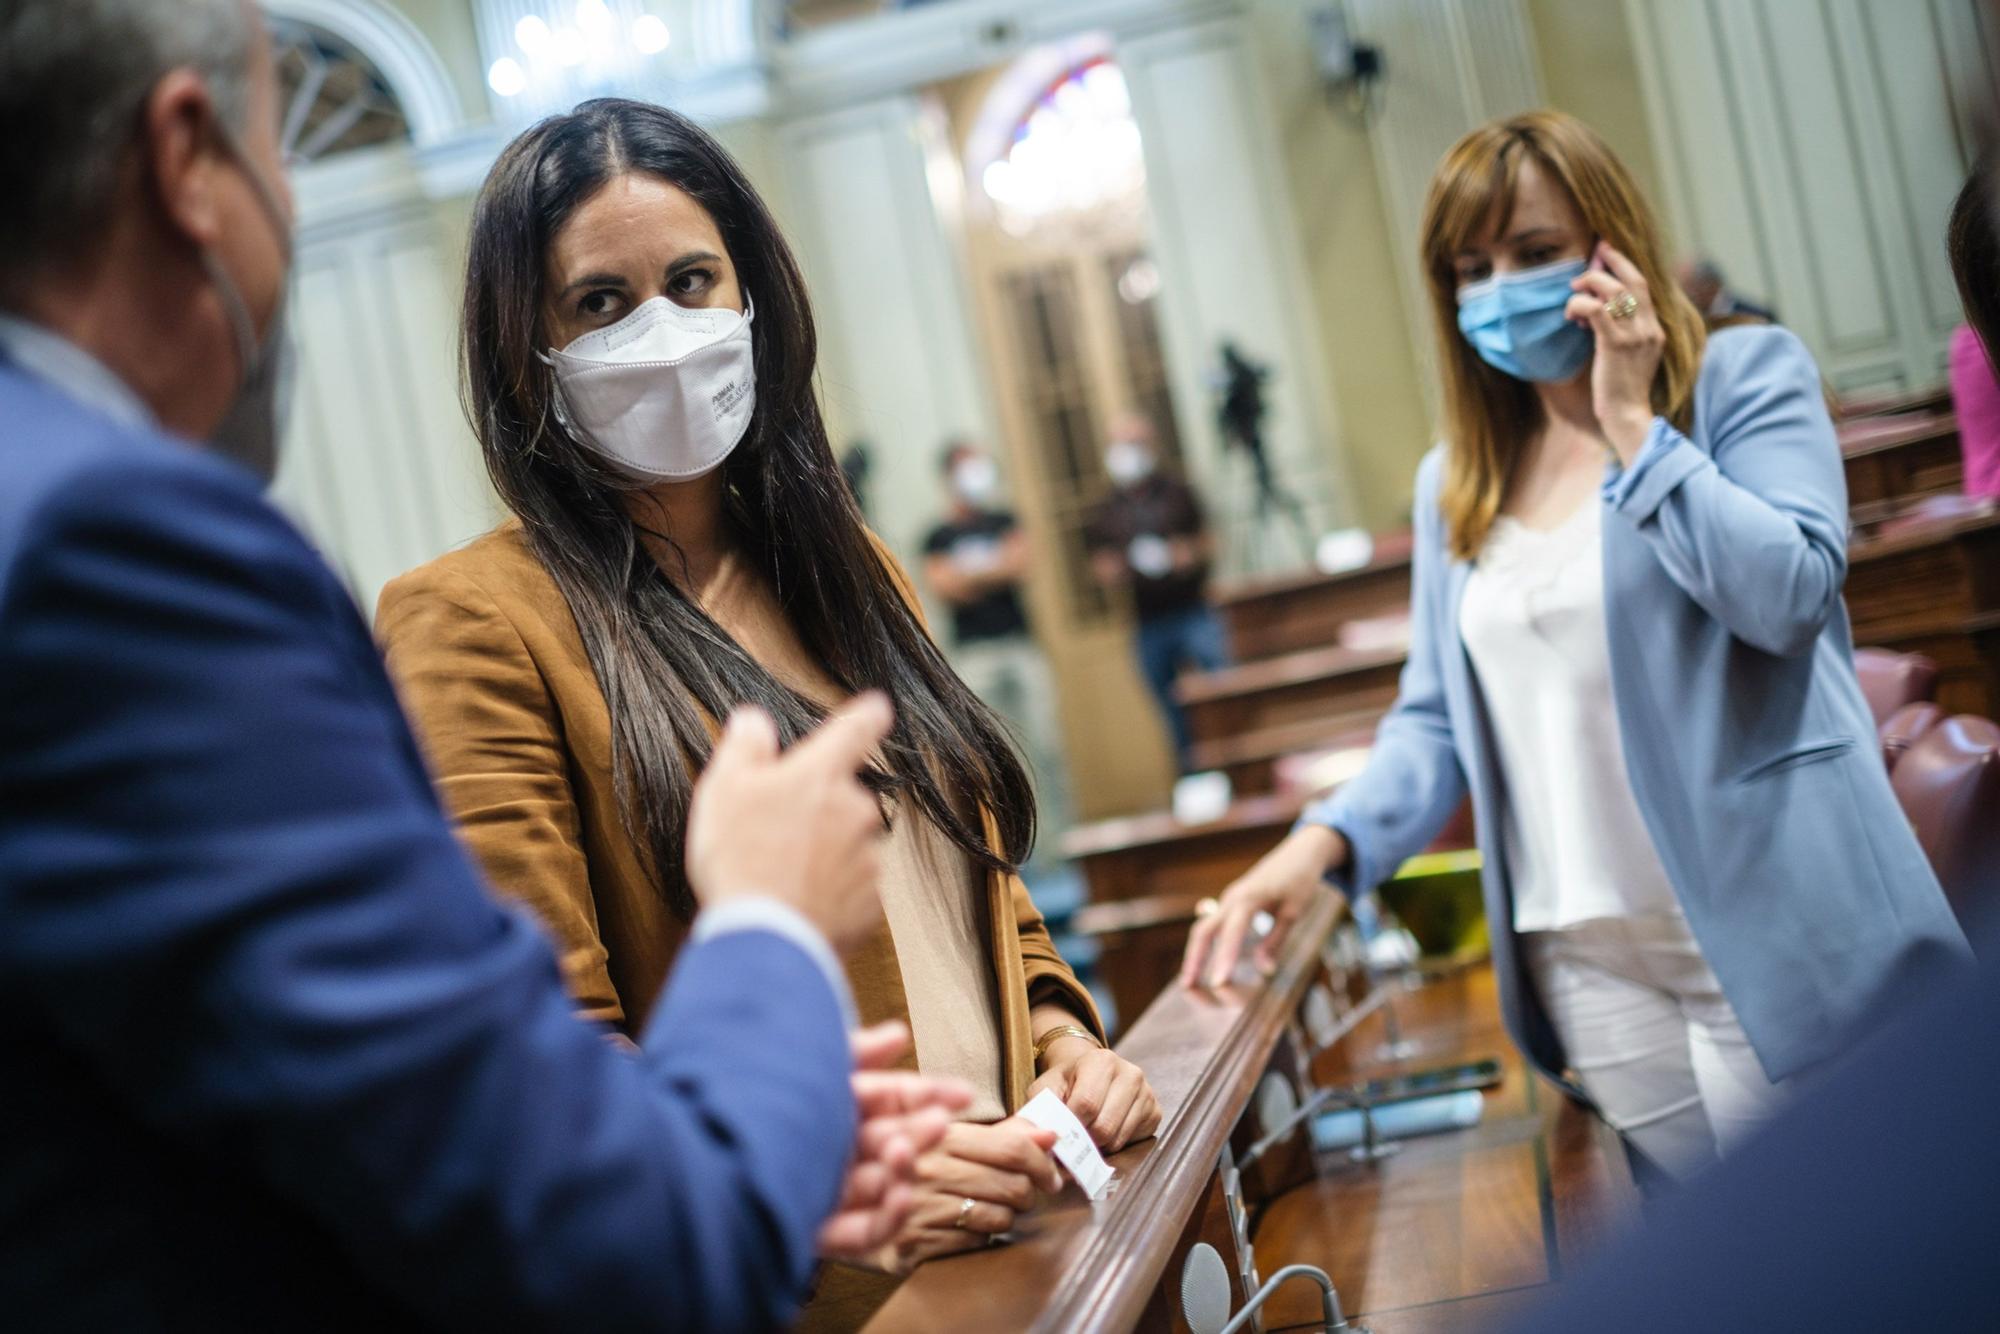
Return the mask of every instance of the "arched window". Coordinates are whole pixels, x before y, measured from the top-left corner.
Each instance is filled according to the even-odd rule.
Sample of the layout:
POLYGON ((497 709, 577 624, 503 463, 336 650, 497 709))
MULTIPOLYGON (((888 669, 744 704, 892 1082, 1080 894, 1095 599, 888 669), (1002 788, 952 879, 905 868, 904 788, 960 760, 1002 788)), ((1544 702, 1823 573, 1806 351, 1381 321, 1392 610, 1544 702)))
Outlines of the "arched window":
POLYGON ((306 163, 362 148, 411 141, 411 129, 403 107, 382 72, 350 42, 320 26, 297 19, 273 15, 270 20, 280 91, 282 144, 293 163, 306 163))
POLYGON ((1111 210, 1138 213, 1145 207, 1145 171, 1141 141, 1123 74, 1109 55, 1098 55, 1065 69, 1019 112, 1005 140, 980 168, 977 178, 1001 225, 1017 235, 1050 223, 1111 210))

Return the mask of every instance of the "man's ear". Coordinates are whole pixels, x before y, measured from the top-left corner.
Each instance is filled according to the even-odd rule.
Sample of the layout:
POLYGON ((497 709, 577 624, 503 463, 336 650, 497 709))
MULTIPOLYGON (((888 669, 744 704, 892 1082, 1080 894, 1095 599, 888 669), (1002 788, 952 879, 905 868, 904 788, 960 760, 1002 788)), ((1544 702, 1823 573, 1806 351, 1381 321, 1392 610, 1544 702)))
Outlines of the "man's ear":
POLYGON ((224 163, 218 149, 217 112, 204 77, 191 68, 169 70, 152 88, 144 103, 137 146, 141 187, 154 197, 171 226, 182 232, 193 245, 205 249, 216 243, 222 229, 223 201, 219 190, 224 163))

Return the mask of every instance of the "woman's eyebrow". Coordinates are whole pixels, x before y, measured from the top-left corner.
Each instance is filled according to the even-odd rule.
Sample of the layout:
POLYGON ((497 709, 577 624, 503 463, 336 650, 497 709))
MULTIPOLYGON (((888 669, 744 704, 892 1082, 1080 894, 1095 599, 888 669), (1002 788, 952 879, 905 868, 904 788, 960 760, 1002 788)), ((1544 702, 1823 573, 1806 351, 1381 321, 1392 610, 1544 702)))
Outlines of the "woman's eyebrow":
POLYGON ((696 251, 682 255, 669 265, 667 272, 670 277, 676 275, 692 265, 703 263, 721 263, 721 256, 707 251, 696 251))
POLYGON ((623 288, 627 286, 625 278, 621 275, 608 272, 596 272, 584 276, 566 286, 560 295, 565 298, 580 288, 589 287, 610 287, 623 288))

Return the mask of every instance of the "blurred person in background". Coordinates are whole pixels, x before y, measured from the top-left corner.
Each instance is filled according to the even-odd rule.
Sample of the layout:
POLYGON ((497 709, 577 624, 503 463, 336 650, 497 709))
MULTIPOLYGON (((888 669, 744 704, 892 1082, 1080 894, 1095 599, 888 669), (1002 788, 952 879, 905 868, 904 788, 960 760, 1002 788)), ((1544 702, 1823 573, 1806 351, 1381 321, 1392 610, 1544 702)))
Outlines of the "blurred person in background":
POLYGON ((1774 311, 1740 296, 1730 288, 1723 270, 1713 258, 1699 256, 1683 260, 1675 272, 1678 283, 1711 331, 1743 324, 1776 324, 1778 319, 1774 311))
POLYGON ((895 1029, 848 1038, 849 993, 836 958, 875 931, 880 812, 855 775, 891 725, 885 702, 865 696, 781 759, 767 718, 735 721, 685 827, 694 942, 654 1003, 655 1024, 621 1047, 575 1016, 542 931, 488 894, 443 815, 374 647, 345 587, 261 494, 276 460, 292 218, 278 134, 278 85, 266 32, 248 0, 0 0, 0 553, 0 1087, 0 1310, 16 1329, 566 1329, 585 1316, 628 1330, 762 1330, 790 1318, 818 1256, 869 1254, 909 1216, 914 1154, 938 1142, 970 1092, 908 1074, 853 1073, 895 1059, 908 1037, 895 1029))
POLYGON ((1033 636, 1024 602, 1029 545, 1014 513, 1001 505, 1001 474, 993 455, 971 441, 959 440, 947 445, 939 460, 948 498, 948 515, 926 536, 924 574, 931 591, 949 607, 953 666, 973 692, 1007 721, 1025 748, 1038 791, 1038 849, 1052 848, 1070 823, 1068 772, 1056 687, 1047 659, 1033 636))
POLYGON ((1954 329, 1949 348, 1950 386, 1962 453, 1964 494, 1975 499, 2000 499, 2000 383, 1990 349, 2000 346, 2000 328, 1990 324, 1987 309, 2000 293, 2000 253, 1996 253, 1992 213, 1989 200, 1990 174, 1983 168, 1973 174, 1955 201, 1948 228, 1947 244, 1968 321, 1954 329))
POLYGON ((1048 1135, 1014 1114, 1039 1088, 1054 1088, 1110 1150, 1153 1133, 1159 1107, 1142 1073, 1109 1050, 1092 1000, 1056 950, 1016 871, 1035 838, 1033 785, 996 716, 957 677, 928 633, 908 577, 865 524, 834 459, 813 389, 817 336, 805 282, 778 225, 735 160, 691 119, 646 102, 600 98, 529 128, 503 150, 476 200, 468 244, 462 374, 489 475, 514 517, 493 532, 394 581, 382 593, 376 628, 460 832, 499 890, 532 906, 558 940, 568 980, 584 1013, 631 1034, 644 1029, 656 987, 688 942, 694 907, 682 852, 690 788, 709 761, 719 720, 744 703, 764 709, 789 744, 854 693, 879 689, 895 704, 895 726, 866 771, 891 826, 879 877, 886 923, 846 961, 863 1019, 909 1023, 918 1070, 968 1083, 975 1100, 939 1147, 920 1158, 910 1222, 866 1266, 825 1272, 802 1318, 807 1329, 857 1326, 913 1265, 1005 1235, 1036 1189, 1060 1185, 1048 1135))
POLYGON ((1189 769, 1192 738, 1173 686, 1184 668, 1213 672, 1231 665, 1226 629, 1207 598, 1207 585, 1216 545, 1199 498, 1190 485, 1163 465, 1153 424, 1142 414, 1127 411, 1114 420, 1102 459, 1112 488, 1092 512, 1084 531, 1095 577, 1105 588, 1126 591, 1137 619, 1136 644, 1139 669, 1169 729, 1179 769, 1189 769))

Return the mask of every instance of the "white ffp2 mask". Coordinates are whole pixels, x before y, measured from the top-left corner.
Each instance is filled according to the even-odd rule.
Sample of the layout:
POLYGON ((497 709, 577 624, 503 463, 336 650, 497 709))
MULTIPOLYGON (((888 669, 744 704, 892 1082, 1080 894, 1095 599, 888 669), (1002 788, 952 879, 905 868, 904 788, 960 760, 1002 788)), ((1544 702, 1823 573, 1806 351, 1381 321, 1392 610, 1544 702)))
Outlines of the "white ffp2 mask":
POLYGON ((756 404, 751 309, 684 308, 662 296, 645 301, 621 321, 587 334, 543 357, 555 371, 557 417, 577 438, 626 473, 642 481, 686 481, 706 475, 721 465, 746 433, 756 404))

